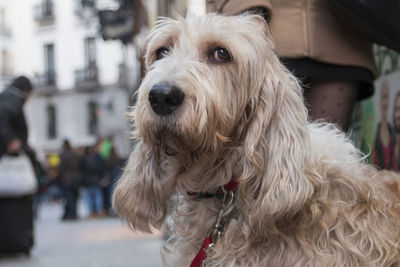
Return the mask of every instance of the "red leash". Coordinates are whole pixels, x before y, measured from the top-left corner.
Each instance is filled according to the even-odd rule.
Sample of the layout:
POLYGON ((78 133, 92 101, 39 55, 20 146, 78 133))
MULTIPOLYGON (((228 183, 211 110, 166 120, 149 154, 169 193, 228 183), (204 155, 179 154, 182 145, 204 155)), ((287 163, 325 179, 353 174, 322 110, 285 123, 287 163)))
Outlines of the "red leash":
POLYGON ((200 267, 204 266, 204 262, 206 258, 206 249, 213 246, 222 233, 224 229, 224 225, 221 224, 222 214, 226 211, 231 207, 233 203, 234 197, 233 191, 237 189, 239 183, 232 178, 230 182, 218 188, 216 194, 198 193, 188 192, 188 195, 196 199, 203 197, 201 196, 207 197, 214 196, 223 197, 220 210, 214 226, 210 231, 210 233, 205 239, 202 246, 189 267, 200 267))
POLYGON ((200 250, 196 256, 193 260, 190 266, 191 267, 201 267, 206 257, 206 251, 205 251, 209 246, 213 244, 212 240, 210 236, 207 236, 204 241, 202 246, 200 250))

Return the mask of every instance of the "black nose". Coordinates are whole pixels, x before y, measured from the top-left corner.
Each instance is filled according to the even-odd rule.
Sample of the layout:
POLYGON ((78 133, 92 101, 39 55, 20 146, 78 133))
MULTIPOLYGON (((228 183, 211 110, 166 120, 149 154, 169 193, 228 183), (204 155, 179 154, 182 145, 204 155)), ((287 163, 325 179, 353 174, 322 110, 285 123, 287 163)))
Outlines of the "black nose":
POLYGON ((170 83, 164 82, 154 85, 150 90, 148 99, 154 112, 159 115, 168 115, 172 113, 175 109, 181 105, 184 99, 185 95, 179 88, 170 83))

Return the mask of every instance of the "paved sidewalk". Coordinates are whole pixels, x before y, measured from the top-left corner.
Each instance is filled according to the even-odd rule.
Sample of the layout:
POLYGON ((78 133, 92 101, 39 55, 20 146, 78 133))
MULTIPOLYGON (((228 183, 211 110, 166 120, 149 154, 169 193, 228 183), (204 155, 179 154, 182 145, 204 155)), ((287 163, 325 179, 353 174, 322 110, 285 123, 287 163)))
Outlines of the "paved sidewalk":
MULTIPOLYGON (((76 221, 61 222, 59 219, 61 216, 61 206, 58 204, 43 204, 39 213, 39 217, 35 222, 35 245, 31 252, 31 256, 15 255, 11 257, 6 257, 0 258, 0 266, 3 267, 155 267, 162 266, 160 255, 160 250, 161 242, 158 234, 154 235, 146 235, 138 233, 134 233, 121 223, 118 218, 89 219, 83 219, 76 221)), ((80 214, 85 214, 84 208, 80 205, 80 214)))

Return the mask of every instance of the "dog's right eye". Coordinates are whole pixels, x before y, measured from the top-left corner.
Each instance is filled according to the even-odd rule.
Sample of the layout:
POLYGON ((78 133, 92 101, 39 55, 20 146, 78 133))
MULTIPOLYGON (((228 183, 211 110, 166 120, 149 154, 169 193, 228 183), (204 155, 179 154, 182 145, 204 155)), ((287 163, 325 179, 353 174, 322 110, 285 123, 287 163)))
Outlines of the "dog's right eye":
POLYGON ((170 54, 170 50, 169 49, 165 47, 162 47, 156 50, 156 59, 158 60, 163 58, 169 55, 170 54))
POLYGON ((230 53, 225 48, 218 46, 210 51, 208 56, 210 61, 214 63, 227 63, 232 61, 232 59, 230 53))

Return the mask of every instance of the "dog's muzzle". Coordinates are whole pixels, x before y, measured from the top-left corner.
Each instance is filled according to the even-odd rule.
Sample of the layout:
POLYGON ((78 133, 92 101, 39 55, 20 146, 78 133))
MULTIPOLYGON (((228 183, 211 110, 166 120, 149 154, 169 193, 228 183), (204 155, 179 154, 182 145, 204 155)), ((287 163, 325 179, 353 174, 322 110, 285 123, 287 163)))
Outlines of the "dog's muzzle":
POLYGON ((148 98, 152 108, 155 113, 162 116, 171 114, 174 110, 182 104, 184 99, 185 95, 180 89, 169 82, 162 82, 153 86, 150 90, 148 98))

